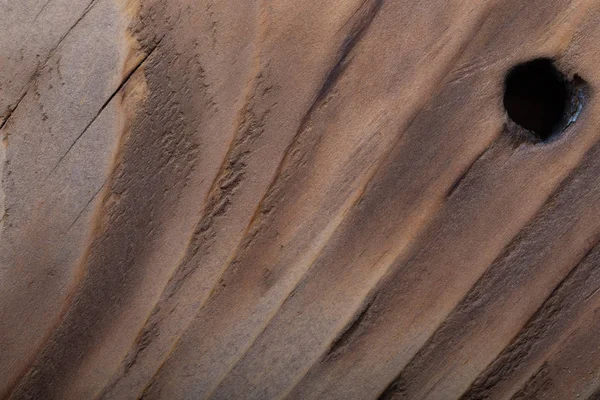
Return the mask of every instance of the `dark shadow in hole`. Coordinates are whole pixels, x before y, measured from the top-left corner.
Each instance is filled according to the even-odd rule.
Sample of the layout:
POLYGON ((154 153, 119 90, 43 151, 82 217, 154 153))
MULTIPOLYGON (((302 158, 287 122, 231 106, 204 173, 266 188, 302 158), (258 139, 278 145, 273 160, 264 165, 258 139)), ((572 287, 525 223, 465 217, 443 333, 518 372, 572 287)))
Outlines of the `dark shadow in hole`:
POLYGON ((556 68, 553 61, 547 58, 540 58, 517 65, 509 71, 505 79, 504 106, 510 119, 527 132, 517 135, 526 141, 534 143, 547 142, 559 135, 564 129, 574 121, 581 110, 584 98, 583 92, 584 82, 576 74, 572 81, 568 81, 565 75, 556 68))

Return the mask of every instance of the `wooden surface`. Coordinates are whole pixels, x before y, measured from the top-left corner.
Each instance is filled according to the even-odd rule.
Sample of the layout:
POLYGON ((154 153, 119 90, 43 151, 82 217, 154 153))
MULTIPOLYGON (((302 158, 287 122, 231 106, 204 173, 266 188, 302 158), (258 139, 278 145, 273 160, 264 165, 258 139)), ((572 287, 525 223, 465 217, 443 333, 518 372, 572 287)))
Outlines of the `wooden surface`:
POLYGON ((594 90, 600 79, 600 2, 595 0, 427 0, 234 0, 17 0, 0 2, 0 171, 0 397, 15 399, 371 399, 600 399, 600 106, 594 90), (502 102, 504 76, 515 63, 547 56, 570 78, 576 73, 589 84, 589 95, 580 118, 551 143, 514 143, 502 102))

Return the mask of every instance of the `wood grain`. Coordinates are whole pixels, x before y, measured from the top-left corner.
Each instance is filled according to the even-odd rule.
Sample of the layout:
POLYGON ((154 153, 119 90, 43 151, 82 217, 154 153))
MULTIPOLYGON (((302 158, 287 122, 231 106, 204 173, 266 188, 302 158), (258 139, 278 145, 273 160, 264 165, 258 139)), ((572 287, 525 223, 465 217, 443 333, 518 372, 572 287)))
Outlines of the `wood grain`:
POLYGON ((221 2, 181 0, 24 0, 0 5, 0 119, 2 178, 0 197, 0 397, 15 399, 269 399, 274 398, 375 399, 570 399, 600 397, 599 319, 600 205, 600 108, 594 91, 600 79, 600 8, 596 0, 469 1, 345 0, 332 3, 314 0, 221 2), (515 64, 546 56, 570 79, 576 74, 586 82, 585 106, 577 121, 549 143, 527 143, 516 132, 502 105, 504 77, 515 64))

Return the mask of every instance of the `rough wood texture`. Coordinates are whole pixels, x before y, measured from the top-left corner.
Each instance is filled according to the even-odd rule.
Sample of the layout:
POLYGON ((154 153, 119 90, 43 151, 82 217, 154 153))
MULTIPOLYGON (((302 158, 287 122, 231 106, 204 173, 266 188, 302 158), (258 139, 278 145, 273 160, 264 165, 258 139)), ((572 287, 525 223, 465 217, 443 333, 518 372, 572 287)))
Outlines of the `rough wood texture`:
POLYGON ((600 105, 594 91, 600 79, 600 1, 590 0, 429 0, 259 0, 225 1, 159 0, 20 0, 0 2, 0 169, 0 397, 14 399, 269 399, 274 398, 321 399, 553 399, 600 398, 600 105), (576 73, 590 85, 583 114, 557 140, 536 145, 512 139, 502 101, 504 76, 514 64, 538 57, 550 57, 569 78, 576 73))

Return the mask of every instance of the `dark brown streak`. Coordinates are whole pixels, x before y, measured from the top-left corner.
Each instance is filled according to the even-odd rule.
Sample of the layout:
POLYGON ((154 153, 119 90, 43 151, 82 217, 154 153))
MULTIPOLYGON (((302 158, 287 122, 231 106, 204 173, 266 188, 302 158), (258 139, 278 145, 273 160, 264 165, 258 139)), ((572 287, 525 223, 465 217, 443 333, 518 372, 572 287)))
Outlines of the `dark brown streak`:
POLYGON ((304 120, 307 120, 321 101, 325 98, 346 68, 349 63, 348 57, 357 44, 362 39, 383 5, 384 0, 375 0, 363 19, 357 22, 353 28, 346 37, 343 42, 338 53, 338 60, 328 74, 317 96, 306 114, 304 120))
MULTIPOLYGON (((364 19, 355 24, 355 28, 347 35, 338 52, 338 59, 326 76, 321 87, 316 96, 304 115, 294 136, 285 150, 277 169, 264 194, 258 204, 244 234, 245 238, 250 231, 250 229, 258 219, 264 204, 269 195, 275 186, 277 181, 282 173, 284 166, 289 158, 299 138, 305 130, 307 125, 315 111, 327 96, 335 85, 339 78, 351 61, 350 54, 357 44, 364 36, 370 26, 383 5, 384 0, 375 0, 364 19)), ((350 20, 360 11, 356 10, 353 14, 350 20)), ((365 5, 367 1, 364 1, 359 9, 365 5)), ((348 25, 348 20, 344 25, 348 25)))
MULTIPOLYGON (((258 79, 258 74, 250 75, 251 83, 243 105, 239 108, 237 117, 238 119, 233 136, 225 153, 218 170, 214 177, 209 190, 208 191, 204 203, 207 207, 219 186, 222 178, 225 173, 231 155, 234 151, 240 133, 243 129, 245 115, 256 92, 256 82, 258 79)), ((258 61, 261 56, 261 34, 256 39, 257 47, 256 45, 255 56, 258 61)), ((195 233, 188 244, 186 251, 188 252, 195 237, 195 233)), ((206 210, 197 225, 200 226, 207 213, 206 210)), ((264 12, 265 0, 263 0, 260 5, 264 12)), ((262 12, 260 12, 261 18, 265 18, 262 12)), ((174 278, 177 271, 175 271, 171 278, 174 278)), ((258 25, 262 25, 264 21, 260 21, 258 25)))
MULTIPOLYGON (((184 259, 171 275, 158 300, 151 311, 138 334, 132 347, 133 351, 130 350, 123 361, 124 370, 115 374, 113 381, 106 386, 102 391, 99 398, 104 398, 107 393, 114 388, 123 377, 126 376, 141 354, 151 342, 150 335, 152 331, 158 330, 158 323, 154 322, 149 326, 151 320, 160 312, 164 296, 169 298, 175 295, 183 283, 192 272, 192 270, 184 271, 181 279, 177 276, 184 268, 187 261, 197 253, 199 246, 194 246, 194 242, 198 234, 201 230, 206 218, 210 215, 210 210, 205 209, 187 246, 185 251, 186 255, 184 259), (171 287, 173 282, 177 283, 174 288, 171 287)), ((223 177, 230 161, 230 156, 233 152, 238 141, 239 134, 244 123, 243 119, 252 98, 254 94, 255 88, 249 90, 244 105, 239 109, 238 116, 238 121, 235 132, 222 160, 218 170, 214 177, 205 199, 204 203, 206 208, 210 207, 211 200, 217 195, 217 191, 222 182, 223 177)), ((161 363, 148 382, 145 386, 139 398, 142 399, 162 367, 163 363, 161 363)), ((256 57, 260 57, 260 51, 256 49, 256 57)), ((255 80, 256 76, 251 77, 255 80)))
MULTIPOLYGON (((349 55, 361 39, 362 39, 383 5, 384 0, 375 0, 371 6, 365 18, 356 23, 354 28, 346 37, 342 43, 338 52, 338 59, 326 76, 316 96, 304 115, 299 126, 290 144, 286 149, 273 179, 263 197, 259 202, 255 214, 251 220, 250 225, 254 222, 271 190, 275 185, 294 146, 300 136, 304 131, 310 119, 319 105, 327 96, 349 64, 350 60, 349 55)), ((358 9, 353 15, 358 14, 358 9)), ((361 4, 362 8, 366 1, 361 4)))
MULTIPOLYGON (((9 395, 8 398, 12 397, 24 378, 27 377, 32 370, 41 353, 46 346, 46 344, 52 337, 54 332, 61 324, 66 315, 66 311, 70 306, 65 306, 62 313, 54 328, 47 336, 46 340, 40 345, 35 357, 32 358, 33 361, 26 367, 23 370, 18 379, 16 379, 14 383, 8 390, 9 395)), ((78 139, 82 136, 85 131, 101 113, 115 96, 124 86, 135 72, 148 58, 160 43, 160 39, 152 49, 136 66, 126 77, 115 91, 104 104, 98 113, 79 136, 78 139)), ((97 0, 93 0, 89 7, 97 0)), ((112 175, 112 172, 109 176, 109 179, 112 175)), ((106 184, 106 180, 103 185, 104 186, 106 184)), ((72 148, 75 143, 70 147, 72 148)))

